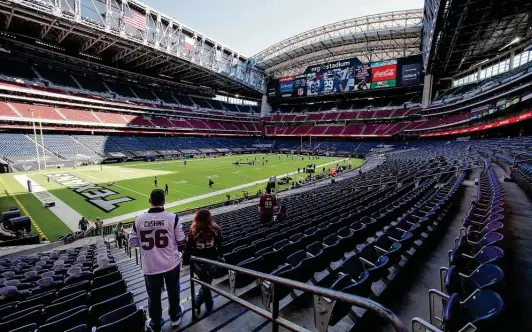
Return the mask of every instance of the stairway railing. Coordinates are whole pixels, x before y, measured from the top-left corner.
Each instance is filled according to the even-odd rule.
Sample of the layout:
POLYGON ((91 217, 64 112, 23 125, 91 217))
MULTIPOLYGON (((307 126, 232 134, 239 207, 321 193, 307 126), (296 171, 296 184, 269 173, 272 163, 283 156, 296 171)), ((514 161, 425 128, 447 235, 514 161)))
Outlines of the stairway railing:
MULTIPOLYGON (((315 286, 300 282, 243 268, 225 263, 197 257, 191 257, 190 272, 190 280, 191 290, 194 290, 195 284, 197 283, 235 302, 256 313, 272 322, 272 331, 277 332, 281 326, 292 331, 301 332, 309 332, 309 330, 301 326, 279 317, 279 301, 282 299, 276 298, 275 285, 280 285, 313 294, 314 302, 315 326, 320 331, 326 331, 328 327, 331 314, 337 301, 342 301, 373 312, 383 319, 393 328, 398 332, 409 332, 402 321, 390 310, 378 303, 369 299, 320 287, 315 286), (194 277, 194 263, 208 264, 228 270, 231 279, 231 274, 237 273, 246 275, 257 278, 261 282, 270 282, 271 286, 269 294, 262 294, 263 304, 265 304, 266 310, 247 301, 230 292, 217 288, 194 277)), ((192 310, 193 319, 197 318, 196 310, 192 310)), ((195 299, 192 295, 192 307, 195 308, 195 299)), ((263 291, 265 287, 261 287, 263 291)))

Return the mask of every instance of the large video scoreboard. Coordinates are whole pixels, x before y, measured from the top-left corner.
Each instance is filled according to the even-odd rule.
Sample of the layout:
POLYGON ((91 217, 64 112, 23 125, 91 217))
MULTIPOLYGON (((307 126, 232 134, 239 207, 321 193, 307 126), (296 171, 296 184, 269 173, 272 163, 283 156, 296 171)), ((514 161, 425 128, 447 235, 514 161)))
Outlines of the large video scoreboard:
POLYGON ((268 90, 268 96, 286 98, 329 95, 354 92, 362 90, 366 90, 407 86, 419 85, 421 81, 421 56, 417 56, 408 58, 387 60, 369 63, 362 63, 356 58, 326 63, 307 67, 303 74, 295 76, 286 77, 270 82, 268 90))

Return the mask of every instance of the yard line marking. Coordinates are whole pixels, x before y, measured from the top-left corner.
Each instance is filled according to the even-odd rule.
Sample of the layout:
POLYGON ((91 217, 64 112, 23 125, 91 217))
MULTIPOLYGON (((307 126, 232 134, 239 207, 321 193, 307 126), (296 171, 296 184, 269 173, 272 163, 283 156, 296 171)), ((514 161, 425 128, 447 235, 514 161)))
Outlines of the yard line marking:
MULTIPOLYGON (((177 206, 208 198, 231 192, 249 187, 255 185, 268 182, 271 178, 269 176, 268 178, 251 182, 236 186, 215 191, 201 195, 195 196, 165 204, 165 208, 168 209, 177 206)), ((121 221, 133 219, 147 210, 145 209, 129 213, 122 215, 106 219, 104 222, 105 224, 116 223, 121 221)), ((323 167, 334 164, 344 161, 349 159, 345 158, 326 163, 327 164, 318 165, 315 167, 323 167)), ((276 176, 281 177, 287 175, 292 175, 297 174, 297 171, 293 172, 290 172, 276 176)))
MULTIPOLYGON (((37 232, 41 238, 45 237, 47 238, 40 228, 39 226, 28 212, 24 205, 19 201, 15 194, 11 195, 6 195, 13 197, 17 204, 25 215, 28 216, 32 225, 37 232)), ((7 191, 8 192, 12 192, 2 178, 3 177, 0 177, 0 181, 5 187, 7 191)))
POLYGON ((35 180, 31 180, 25 175, 14 175, 13 178, 17 181, 23 186, 30 180, 33 186, 32 195, 36 197, 43 204, 48 201, 52 201, 55 202, 55 206, 48 208, 52 213, 56 215, 58 219, 62 221, 70 230, 74 232, 78 230, 78 220, 80 220, 82 215, 79 213, 69 205, 54 195, 50 193, 47 189, 35 180))
MULTIPOLYGON (((150 197, 149 195, 142 193, 132 189, 126 187, 121 185, 115 184, 114 186, 122 188, 129 191, 134 192, 138 194, 146 197, 150 197)), ((84 175, 98 180, 100 181, 104 181, 101 183, 105 183, 110 181, 108 180, 104 180, 100 178, 93 176, 89 174, 84 173, 80 171, 74 171, 76 172, 80 172, 84 175)))

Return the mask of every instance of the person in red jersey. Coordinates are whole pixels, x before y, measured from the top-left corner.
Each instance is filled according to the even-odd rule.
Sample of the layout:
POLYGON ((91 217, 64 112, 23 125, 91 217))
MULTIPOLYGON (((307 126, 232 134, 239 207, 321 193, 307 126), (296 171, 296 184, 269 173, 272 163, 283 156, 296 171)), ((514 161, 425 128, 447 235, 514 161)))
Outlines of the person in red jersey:
POLYGON ((272 221, 272 219, 274 212, 274 207, 277 206, 277 200, 275 196, 271 194, 271 188, 267 186, 266 190, 266 194, 262 195, 260 199, 259 204, 260 219, 261 223, 267 223, 272 221))

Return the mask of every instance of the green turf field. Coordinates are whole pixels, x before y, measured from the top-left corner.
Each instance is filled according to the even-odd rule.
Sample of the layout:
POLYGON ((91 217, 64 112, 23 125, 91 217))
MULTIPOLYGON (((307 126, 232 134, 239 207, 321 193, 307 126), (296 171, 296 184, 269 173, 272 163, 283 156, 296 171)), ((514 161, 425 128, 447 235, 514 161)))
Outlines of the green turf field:
MULTIPOLYGON (((335 167, 338 162, 342 164, 351 163, 354 168, 363 162, 359 159, 346 160, 336 157, 322 157, 311 160, 297 156, 254 154, 202 159, 188 160, 185 167, 183 160, 167 161, 150 163, 140 162, 108 165, 80 167, 76 169, 49 170, 50 182, 44 172, 6 174, 1 176, 0 207, 13 206, 15 196, 25 207, 46 236, 53 240, 60 234, 64 234, 68 229, 54 214, 43 208, 38 200, 32 195, 28 194, 24 187, 14 177, 24 174, 40 184, 44 189, 64 202, 80 214, 94 220, 98 216, 105 220, 124 219, 125 215, 148 208, 148 196, 155 187, 153 177, 157 177, 158 187, 164 189, 165 184, 169 184, 169 194, 167 198, 168 211, 181 211, 224 201, 227 194, 234 198, 242 197, 243 190, 247 190, 250 194, 254 194, 260 189, 264 190, 266 182, 258 183, 272 176, 282 176, 313 163, 317 165, 317 172, 321 172, 323 167, 327 169, 335 167), (236 160, 247 161, 255 161, 255 166, 242 164, 238 166, 233 164, 236 160), (212 190, 207 184, 210 178, 214 183, 212 190), (269 162, 262 164, 263 157, 269 162), (112 181, 115 185, 107 185, 112 181)), ((304 178, 304 174, 290 176, 295 179, 304 178)))

